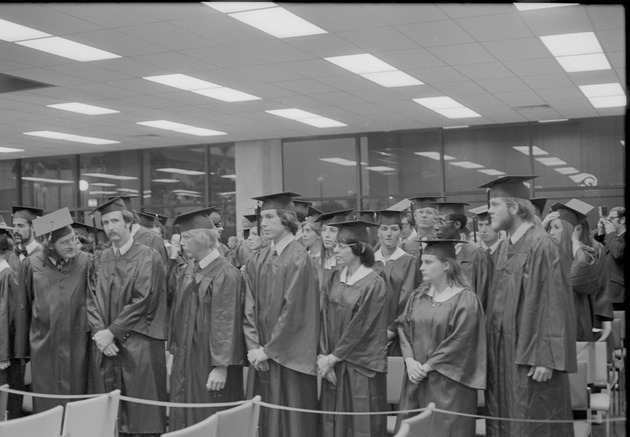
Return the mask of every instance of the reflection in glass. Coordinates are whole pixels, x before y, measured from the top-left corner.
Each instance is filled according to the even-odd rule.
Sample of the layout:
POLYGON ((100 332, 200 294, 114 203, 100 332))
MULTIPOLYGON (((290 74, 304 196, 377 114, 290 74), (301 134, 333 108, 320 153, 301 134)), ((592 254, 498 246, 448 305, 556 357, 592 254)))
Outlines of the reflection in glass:
POLYGON ((68 205, 75 205, 74 195, 75 187, 73 168, 73 159, 69 156, 52 157, 28 159, 22 160, 22 204, 43 209, 47 213, 68 205))

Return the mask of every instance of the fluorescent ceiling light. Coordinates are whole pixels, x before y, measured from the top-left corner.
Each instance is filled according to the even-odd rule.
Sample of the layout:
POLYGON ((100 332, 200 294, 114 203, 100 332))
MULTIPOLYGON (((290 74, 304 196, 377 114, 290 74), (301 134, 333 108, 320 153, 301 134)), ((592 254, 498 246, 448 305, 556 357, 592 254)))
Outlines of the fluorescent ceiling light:
POLYGON ((82 173, 82 176, 97 177, 106 179, 123 180, 137 180, 137 177, 128 176, 116 175, 107 174, 101 173, 82 173))
POLYGON ((571 56, 565 56, 556 58, 565 71, 570 73, 575 72, 594 71, 609 70, 611 67, 606 57, 602 52, 597 54, 591 54, 571 56))
POLYGON ((272 7, 276 7, 277 5, 271 2, 201 2, 204 4, 218 11, 225 13, 229 13, 240 12, 250 10, 260 9, 272 7))
POLYGON ((472 118, 481 117, 481 115, 467 108, 463 107, 462 108, 440 109, 434 111, 446 117, 451 119, 468 118, 472 118))
POLYGON ((473 162, 467 161, 459 161, 455 162, 450 162, 449 164, 460 167, 468 169, 474 169, 483 168, 484 166, 473 162))
POLYGON ((441 97, 421 98, 413 99, 413 101, 432 110, 445 109, 451 109, 453 108, 464 107, 459 103, 450 97, 442 96, 441 97))
POLYGON ((574 168, 575 167, 562 167, 558 168, 555 168, 554 170, 563 175, 568 175, 575 174, 580 172, 579 170, 574 168))
POLYGON ((317 117, 313 118, 310 118, 295 120, 315 127, 321 128, 340 127, 348 126, 347 124, 334 120, 324 117, 317 117))
POLYGON ((330 158, 320 158, 321 161, 327 162, 344 166, 356 166, 358 162, 338 157, 332 157, 330 158))
POLYGON ((89 184, 92 186, 109 187, 115 187, 116 185, 117 184, 102 182, 94 182, 89 184))
POLYGON ((25 132, 22 134, 28 135, 46 138, 53 139, 65 140, 66 139, 73 136, 74 135, 69 134, 51 131, 35 131, 31 132, 25 132))
POLYGON ((393 71, 361 74, 361 76, 376 83, 385 87, 398 87, 419 85, 423 85, 424 83, 406 73, 396 70, 398 71, 393 71))
POLYGON ((163 178, 165 179, 152 179, 152 182, 159 183, 176 183, 181 182, 177 179, 167 179, 163 178))
POLYGON ((228 196, 235 195, 236 193, 236 191, 232 191, 230 192, 221 192, 217 193, 218 195, 226 197, 228 196))
MULTIPOLYGON (((92 195, 115 195, 120 194, 116 191, 90 191, 89 194, 92 195)), ((90 206, 96 206, 96 204, 92 205, 90 206)))
POLYGON ((607 83, 605 84, 587 85, 579 86, 580 89, 587 98, 600 97, 616 96, 625 95, 620 83, 607 83))
POLYGON ((225 87, 217 87, 219 88, 203 89, 197 90, 193 90, 193 92, 202 95, 220 100, 227 102, 238 102, 245 101, 260 100, 261 98, 250 94, 225 87))
POLYGON ((15 42, 23 40, 42 38, 51 36, 51 35, 37 30, 8 21, 0 19, 0 40, 11 42, 15 42))
POLYGON ((50 37, 46 38, 15 42, 18 44, 46 52, 78 61, 84 62, 108 59, 119 58, 120 56, 113 53, 95 48, 59 37, 50 37))
POLYGON ((135 124, 162 129, 170 130, 183 129, 193 128, 193 126, 188 125, 169 121, 165 120, 156 120, 152 121, 138 122, 135 124))
POLYGON ((71 103, 55 104, 51 105, 47 105, 47 107, 69 111, 89 115, 101 115, 106 114, 119 113, 119 111, 100 107, 91 105, 84 104, 76 102, 71 103))
POLYGON ((291 108, 289 109, 274 110, 270 110, 264 111, 270 114, 275 115, 286 118, 297 120, 305 118, 315 118, 319 115, 305 111, 295 108, 291 108))
POLYGON ((192 190, 180 189, 174 189, 176 190, 172 190, 172 192, 177 193, 195 194, 201 194, 201 192, 192 190))
POLYGON ((384 72, 394 71, 398 70, 396 68, 374 56, 366 53, 365 54, 348 55, 344 56, 328 57, 324 59, 356 74, 364 74, 384 72))
POLYGON ((578 5, 577 3, 514 3, 514 6, 520 11, 525 11, 541 9, 578 5))
POLYGON ((235 174, 232 174, 228 175, 223 175, 220 177, 227 179, 235 180, 236 179, 236 175, 235 174))
POLYGON ((593 32, 584 32, 580 33, 576 33, 544 36, 539 37, 555 58, 556 57, 578 55, 586 54, 601 53, 603 52, 601 46, 593 32))
POLYGON ((13 148, 5 147, 0 147, 0 153, 9 153, 24 152, 24 150, 22 149, 13 148))
POLYGON ((444 130, 455 129, 460 129, 467 128, 470 126, 468 125, 458 125, 456 126, 444 126, 443 128, 444 130))
POLYGON ((593 98, 589 99, 592 105, 596 108, 598 108, 625 107, 627 100, 625 96, 612 96, 610 97, 603 97, 593 98))
POLYGON ((118 188, 115 190, 122 192, 127 192, 133 194, 137 194, 139 191, 137 189, 125 188, 118 188))
POLYGON ((177 174, 188 175, 205 175, 205 172, 192 170, 173 168, 163 168, 159 169, 155 169, 158 171, 177 174))
POLYGON ((91 137, 81 136, 75 136, 77 135, 66 138, 67 141, 79 142, 82 143, 98 145, 115 144, 120 143, 119 141, 103 139, 91 137))
POLYGON ((543 158, 535 158, 537 161, 546 166, 548 166, 567 165, 568 164, 564 161, 556 157, 547 157, 543 158))
POLYGON ((504 175, 507 173, 498 170, 492 169, 479 169, 478 171, 487 175, 492 176, 499 176, 504 175))
MULTIPOLYGON (((438 152, 414 152, 414 154, 431 159, 438 160, 438 162, 441 158, 440 157, 440 153, 438 152)), ((448 155, 442 155, 444 156, 444 160, 452 160, 456 159, 455 157, 448 155)))
POLYGON ((208 129, 195 127, 183 129, 174 129, 174 131, 198 136, 208 136, 227 135, 227 133, 208 129))
POLYGON ((564 122, 570 120, 568 119, 551 119, 547 120, 540 120, 537 122, 542 123, 547 123, 564 122))
POLYGON ((391 167, 383 166, 370 166, 365 168, 368 170, 379 172, 390 172, 398 170, 396 169, 391 167))
POLYGON ((326 31, 280 7, 269 8, 231 14, 230 16, 242 22, 278 38, 284 38, 311 35, 328 33, 326 31))
MULTIPOLYGON (((536 146, 532 146, 532 155, 537 156, 544 155, 548 155, 548 152, 547 152, 536 146)), ((529 146, 515 146, 512 148, 526 155, 530 155, 529 146)))
POLYGON ((64 180, 56 179, 43 178, 35 177, 30 177, 26 176, 21 178, 24 180, 36 182, 50 183, 59 184, 72 184, 75 182, 73 181, 64 180))
POLYGON ((189 91, 221 87, 219 85, 189 76, 182 74, 169 74, 165 75, 143 77, 143 79, 189 91))

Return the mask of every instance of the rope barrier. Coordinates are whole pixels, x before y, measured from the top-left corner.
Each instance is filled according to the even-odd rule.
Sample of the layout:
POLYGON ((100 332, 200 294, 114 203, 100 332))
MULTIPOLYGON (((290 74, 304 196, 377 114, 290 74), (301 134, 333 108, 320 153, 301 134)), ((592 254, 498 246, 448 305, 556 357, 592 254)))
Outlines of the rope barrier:
MULTIPOLYGON (((232 407, 251 402, 267 408, 288 411, 314 414, 355 416, 364 415, 384 415, 417 414, 427 410, 427 407, 414 409, 402 410, 395 410, 375 412, 344 412, 315 410, 292 407, 274 404, 261 401, 247 400, 230 402, 214 403, 182 403, 159 401, 136 398, 120 395, 119 400, 148 405, 169 407, 174 408, 211 408, 232 407)), ((464 413, 445 410, 437 408, 430 408, 435 413, 439 413, 481 419, 514 422, 551 423, 567 423, 584 422, 581 420, 545 420, 529 419, 507 418, 464 413)), ((97 394, 71 395, 55 395, 22 391, 12 389, 0 386, 0 391, 26 396, 46 398, 63 399, 79 399, 92 398, 106 395, 109 393, 97 394)), ((615 418, 607 417, 602 421, 607 422, 626 422, 626 417, 617 417, 615 418)))

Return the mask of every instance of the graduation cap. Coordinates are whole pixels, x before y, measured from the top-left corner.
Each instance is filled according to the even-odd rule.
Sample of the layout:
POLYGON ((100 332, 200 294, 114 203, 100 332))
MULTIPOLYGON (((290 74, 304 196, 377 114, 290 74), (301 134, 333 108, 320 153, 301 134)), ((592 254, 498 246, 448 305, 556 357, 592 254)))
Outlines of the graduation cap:
POLYGON ((485 204, 481 206, 467 211, 473 214, 477 217, 477 220, 485 221, 489 221, 490 220, 490 216, 488 212, 488 206, 489 205, 485 204))
POLYGON ((542 217, 543 212, 548 199, 549 198, 533 198, 529 200, 533 205, 536 210, 537 210, 539 217, 542 217))
POLYGON ((437 209, 439 215, 457 214, 465 216, 466 215, 464 207, 470 204, 463 202, 434 202, 430 204, 437 209))
POLYGON ((341 210, 320 214, 314 222, 319 222, 323 225, 337 226, 337 223, 344 222, 348 219, 348 215, 354 210, 351 209, 344 209, 346 210, 341 210))
POLYGON ((8 231, 12 231, 16 229, 16 228, 8 226, 3 216, 1 214, 0 216, 0 234, 7 233, 8 231))
POLYGON ((131 194, 128 190, 127 192, 123 192, 120 196, 109 197, 109 201, 110 200, 118 198, 122 199, 128 211, 134 213, 136 212, 133 203, 131 199, 136 198, 139 196, 136 194, 131 194))
POLYGON ((272 209, 290 211, 295 211, 295 206, 293 200, 294 197, 297 197, 301 195, 290 192, 284 192, 262 196, 255 197, 252 199, 257 200, 262 202, 261 209, 259 210, 268 210, 272 209))
POLYGON ((18 219, 22 219, 27 220, 31 222, 38 217, 42 217, 44 213, 43 209, 29 206, 14 205, 12 208, 12 216, 13 220, 18 219))
POLYGON ((90 212, 90 215, 94 215, 95 212, 100 211, 101 217, 109 213, 117 211, 129 211, 123 198, 126 195, 123 193, 118 196, 110 198, 109 200, 96 208, 90 212))
POLYGON ((402 214, 408 214, 407 212, 403 211, 388 209, 384 210, 379 210, 375 211, 377 219, 377 223, 380 225, 392 225, 396 224, 402 226, 402 214))
POLYGON ((442 199, 446 198, 443 196, 418 196, 414 197, 410 197, 409 199, 412 203, 413 210, 425 208, 435 208, 434 203, 438 202, 442 199))
POLYGON ((564 204, 557 202, 553 204, 550 208, 553 211, 557 211, 560 215, 560 219, 561 219, 575 226, 583 222, 587 218, 587 214, 595 207, 577 199, 570 199, 572 200, 564 204))
POLYGON ((362 220, 354 220, 350 221, 346 221, 334 224, 340 228, 336 239, 341 242, 352 241, 360 241, 369 244, 370 242, 370 238, 368 228, 377 226, 375 223, 362 220))
POLYGON ((242 223, 244 229, 249 229, 255 226, 258 220, 258 215, 256 214, 250 214, 248 215, 243 215, 244 220, 245 219, 242 223))
POLYGON ((140 225, 145 227, 150 228, 162 225, 165 226, 169 217, 155 213, 137 212, 138 217, 140 225))
POLYGON ((456 254, 455 245, 458 243, 468 243, 464 240, 450 239, 443 239, 441 240, 423 240, 422 242, 426 245, 423 250, 423 255, 433 255, 437 257, 456 259, 456 254))
POLYGON ((296 199, 293 200, 294 208, 298 221, 302 221, 308 216, 309 208, 310 207, 312 206, 312 202, 304 200, 296 199))
POLYGON ((50 233, 50 241, 53 242, 69 234, 73 231, 72 226, 73 220, 67 207, 63 208, 33 220, 33 227, 35 234, 39 237, 50 233))
POLYGON ((372 210, 359 210, 354 212, 354 216, 355 220, 361 220, 370 222, 374 222, 375 220, 375 215, 376 211, 372 210))
POLYGON ((78 234, 87 237, 87 235, 91 233, 96 234, 97 230, 94 226, 88 225, 80 222, 74 221, 71 225, 71 226, 75 231, 78 234))
POLYGON ((530 190, 524 183, 524 182, 535 178, 539 176, 511 176, 504 176, 481 185, 479 188, 487 188, 489 198, 502 197, 510 197, 530 200, 530 190))
POLYGON ((308 207, 307 218, 312 217, 318 216, 322 214, 323 213, 322 211, 318 209, 313 207, 314 206, 310 206, 308 207))
POLYGON ((214 207, 210 207, 181 214, 176 217, 173 223, 173 226, 178 225, 180 233, 194 229, 216 229, 214 222, 210 219, 209 214, 210 212, 214 211, 214 207))

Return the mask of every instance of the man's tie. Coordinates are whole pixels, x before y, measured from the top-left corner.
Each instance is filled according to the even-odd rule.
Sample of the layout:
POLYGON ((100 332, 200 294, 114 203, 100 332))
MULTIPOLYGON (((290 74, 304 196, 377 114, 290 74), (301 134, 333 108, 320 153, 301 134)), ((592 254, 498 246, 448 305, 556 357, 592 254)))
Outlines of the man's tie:
POLYGON ((275 260, 278 256, 277 252, 275 248, 273 248, 271 252, 270 259, 269 257, 270 261, 271 261, 275 260))
POLYGON ((198 273, 201 269, 200 264, 198 260, 194 260, 193 265, 193 271, 194 273, 198 273))
POLYGON ((117 248, 114 249, 116 259, 119 259, 121 256, 120 250, 117 248))
POLYGON ((17 247, 14 249, 16 256, 24 255, 22 256, 27 257, 28 255, 28 253, 26 249, 25 248, 21 248, 17 247))

